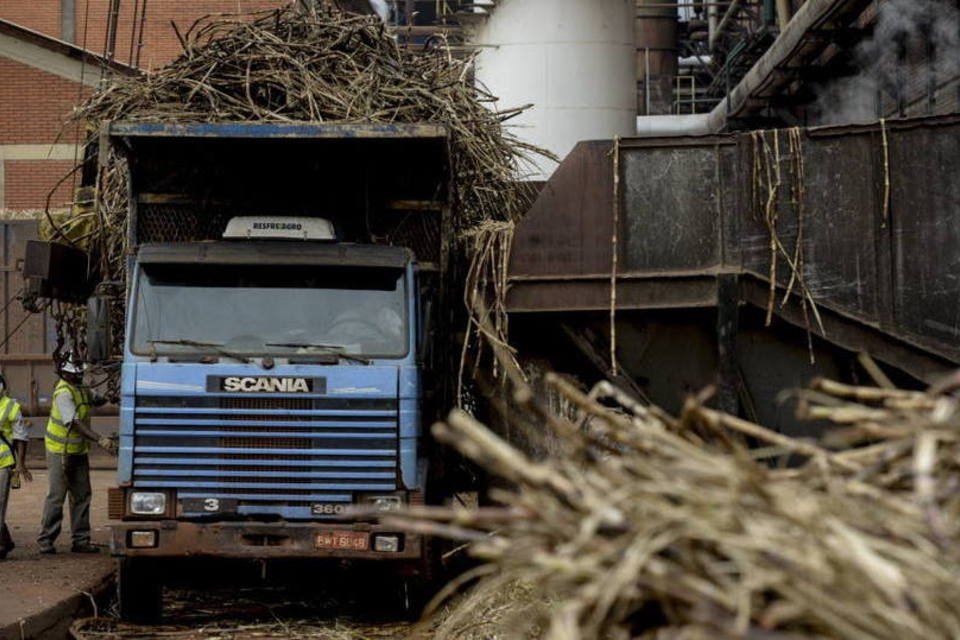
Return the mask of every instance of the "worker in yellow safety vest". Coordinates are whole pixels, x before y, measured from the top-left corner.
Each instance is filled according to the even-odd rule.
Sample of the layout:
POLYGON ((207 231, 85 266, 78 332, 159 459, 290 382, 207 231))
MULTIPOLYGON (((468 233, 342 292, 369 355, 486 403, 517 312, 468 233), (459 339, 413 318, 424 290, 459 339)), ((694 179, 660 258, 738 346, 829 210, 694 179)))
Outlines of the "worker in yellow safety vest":
POLYGON ((54 391, 50 416, 47 425, 45 438, 49 488, 44 507, 39 538, 40 553, 49 554, 56 552, 54 544, 61 530, 64 500, 69 492, 72 541, 71 550, 76 553, 98 553, 100 548, 91 543, 89 515, 91 499, 91 489, 88 454, 92 440, 113 454, 117 453, 114 441, 93 431, 90 426, 91 407, 103 405, 105 401, 92 393, 83 383, 84 366, 72 357, 60 367, 60 377, 54 391))
POLYGON ((27 425, 22 418, 20 404, 8 395, 5 378, 0 373, 0 560, 5 559, 7 555, 15 546, 5 521, 10 489, 19 485, 20 478, 31 482, 32 476, 26 465, 26 445, 28 440, 27 425))

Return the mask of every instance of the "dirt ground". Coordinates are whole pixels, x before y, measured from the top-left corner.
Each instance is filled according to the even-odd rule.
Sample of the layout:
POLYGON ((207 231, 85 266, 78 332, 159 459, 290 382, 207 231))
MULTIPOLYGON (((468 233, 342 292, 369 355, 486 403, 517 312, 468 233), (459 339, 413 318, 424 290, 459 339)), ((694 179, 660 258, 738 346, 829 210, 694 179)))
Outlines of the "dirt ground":
POLYGON ((48 481, 46 469, 35 469, 33 483, 24 483, 21 489, 12 491, 7 516, 7 523, 17 547, 0 564, 0 582, 3 586, 3 596, 0 600, 0 631, 45 611, 63 601, 94 589, 112 574, 114 564, 106 546, 108 541, 106 488, 115 482, 115 470, 95 470, 91 472, 94 498, 91 513, 94 543, 105 545, 101 555, 82 555, 69 553, 70 541, 68 522, 57 544, 59 553, 55 555, 40 555, 36 540, 48 481))
MULTIPOLYGON (((312 588, 227 588, 169 589, 166 594, 166 612, 162 625, 151 627, 120 624, 116 617, 116 606, 108 604, 98 610, 99 619, 81 619, 74 624, 74 635, 85 640, 162 637, 166 640, 192 640, 216 638, 297 638, 306 636, 323 640, 406 638, 414 627, 408 617, 393 610, 379 610, 390 598, 370 591, 371 583, 357 578, 347 569, 320 576, 312 588)), ((20 640, 20 620, 28 621, 24 637, 33 637, 32 631, 57 625, 43 636, 64 638, 77 604, 63 606, 66 601, 77 598, 105 583, 115 566, 106 546, 109 538, 105 489, 114 483, 115 470, 92 470, 94 497, 91 516, 94 542, 105 546, 100 556, 71 554, 68 523, 57 544, 59 553, 52 556, 39 555, 36 540, 47 483, 46 470, 34 470, 34 481, 13 492, 7 520, 17 547, 0 565, 0 580, 3 595, 0 599, 0 639, 20 640)))
MULTIPOLYGON (((348 602, 339 597, 332 597, 326 589, 307 590, 279 587, 168 591, 165 596, 166 608, 163 623, 150 626, 123 624, 111 615, 97 619, 80 619, 72 627, 74 637, 80 640, 230 640, 295 639, 310 638, 314 640, 389 640, 409 638, 416 625, 391 612, 379 611, 370 599, 348 602)), ((420 640, 425 636, 418 633, 415 639, 420 640)))

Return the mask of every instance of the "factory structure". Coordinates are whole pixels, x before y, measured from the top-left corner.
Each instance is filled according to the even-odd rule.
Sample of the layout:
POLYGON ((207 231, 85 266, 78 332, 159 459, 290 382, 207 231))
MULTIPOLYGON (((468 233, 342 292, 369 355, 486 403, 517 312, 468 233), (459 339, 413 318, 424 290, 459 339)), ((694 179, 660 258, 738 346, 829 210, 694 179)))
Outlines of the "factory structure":
MULTIPOLYGON (((492 109, 528 107, 506 123, 517 136, 554 154, 526 168, 527 179, 545 185, 538 203, 517 232, 510 301, 518 336, 546 325, 551 338, 573 345, 580 356, 570 367, 607 374, 615 351, 637 392, 674 407, 685 393, 716 380, 721 371, 720 348, 743 352, 745 363, 726 367, 731 409, 767 405, 755 399, 815 375, 850 370, 850 354, 869 351, 909 377, 921 379, 954 360, 956 321, 948 316, 904 332, 890 302, 903 293, 896 284, 901 258, 896 225, 906 211, 935 215, 926 201, 933 193, 903 195, 896 184, 934 171, 952 156, 895 156, 897 140, 929 130, 932 140, 947 140, 960 104, 960 11, 952 0, 681 0, 401 0, 385 3, 343 0, 343 8, 379 15, 401 45, 417 50, 448 46, 452 55, 473 56, 474 79, 497 98, 492 109), (765 282, 756 282, 752 307, 740 293, 742 263, 732 253, 756 254, 754 272, 763 271, 765 227, 735 248, 727 233, 755 222, 753 170, 759 159, 757 148, 781 161, 810 152, 803 185, 810 210, 806 221, 780 219, 782 237, 822 253, 812 240, 819 229, 836 243, 841 232, 859 247, 867 230, 817 207, 824 195, 849 188, 849 202, 836 205, 862 222, 868 208, 888 217, 866 242, 871 249, 853 271, 807 260, 809 304, 821 303, 836 316, 843 338, 811 323, 806 305, 783 304, 780 325, 766 317, 765 282), (739 348, 718 343, 717 309, 745 310, 739 348), (825 126, 862 127, 817 133, 811 144, 743 132, 825 126), (609 315, 612 309, 621 328, 612 351, 609 315), (676 344, 684 344, 698 357, 677 359, 676 344), (719 208, 713 216, 702 215, 706 201, 719 208), (831 296, 845 286, 849 290, 831 307, 831 296), (657 246, 671 249, 655 259, 657 246), (743 211, 720 211, 726 203, 743 211), (611 285, 620 294, 611 305, 611 285)), ((0 208, 5 212, 5 300, 17 295, 16 266, 44 211, 72 207, 79 176, 72 174, 82 134, 70 118, 73 106, 112 74, 148 72, 178 56, 185 27, 206 14, 270 10, 289 2, 208 0, 188 6, 170 1, 23 0, 4 3, 0 15, 0 208)), ((2 318, 7 335, 0 358, 13 388, 38 416, 47 412, 53 372, 45 361, 56 339, 49 322, 8 305, 2 318)), ((924 300, 933 312, 956 291, 957 282, 945 281, 938 300, 924 300)), ((931 270, 938 273, 950 256, 928 252, 931 270)), ((958 202, 939 190, 953 216, 958 202)))
MULTIPOLYGON (((69 303, 95 300, 104 304, 88 325, 126 378, 113 403, 97 411, 94 429, 103 434, 120 433, 120 486, 110 485, 110 518, 141 534, 139 515, 124 492, 159 480, 164 505, 157 514, 175 524, 158 530, 142 550, 157 547, 211 515, 203 511, 203 495, 188 493, 183 482, 221 489, 237 525, 327 525, 335 554, 348 552, 333 521, 343 504, 311 502, 318 490, 349 504, 376 490, 368 507, 407 502, 420 507, 434 498, 418 483, 436 457, 421 408, 454 397, 480 399, 484 386, 506 389, 500 360, 485 379, 485 347, 478 347, 476 380, 436 375, 441 400, 427 392, 421 405, 419 367, 456 361, 463 375, 472 333, 489 332, 476 309, 450 297, 451 282, 496 288, 497 336, 514 348, 520 374, 533 389, 550 371, 580 390, 609 379, 621 406, 662 407, 665 415, 681 415, 690 398, 708 396, 713 411, 807 442, 828 430, 827 423, 799 419, 797 396, 787 392, 824 377, 847 384, 920 391, 960 368, 960 0, 4 0, 0 2, 0 372, 31 423, 34 451, 40 453, 58 372, 50 359, 79 334, 64 335, 65 317, 52 302, 28 311, 23 306, 27 243, 100 211, 95 179, 124 150, 150 160, 129 163, 117 273, 98 273, 100 283, 69 303), (462 74, 489 96, 486 106, 527 147, 544 151, 519 164, 520 184, 508 170, 502 184, 534 195, 522 215, 483 218, 503 254, 477 272, 453 212, 458 204, 451 133, 436 122, 110 122, 96 132, 73 119, 77 105, 120 76, 139 77, 189 54, 192 23, 206 16, 236 15, 239 21, 293 7, 304 14, 336 8, 369 17, 359 23, 393 52, 401 50, 469 61, 462 74), (195 337, 153 335, 137 353, 129 340, 111 343, 111 305, 149 289, 152 273, 171 273, 172 288, 212 259, 227 280, 248 267, 251 280, 266 258, 270 274, 314 269, 321 254, 346 282, 379 268, 403 270, 388 291, 410 296, 388 326, 403 326, 403 357, 351 353, 319 338, 264 339, 259 359, 195 337), (296 240, 312 240, 302 256, 284 246, 241 263, 238 256, 254 239, 286 240, 305 219, 309 230, 296 240), (257 210, 283 185, 287 219, 257 210), (335 214, 307 206, 323 191, 344 191, 324 202, 335 214), (197 479, 184 440, 202 443, 197 479), (143 447, 160 453, 132 463, 143 447), (258 460, 298 472, 256 467, 258 460), (269 461, 272 447, 290 458, 269 461)), ((363 521, 352 532, 370 558, 385 549, 415 556, 398 532, 381 530, 382 549, 367 540, 363 521)), ((237 538, 238 558, 256 544, 280 555, 287 531, 237 538)), ((511 420, 476 414, 501 436, 511 420)), ((311 552, 321 549, 314 532, 297 541, 311 552)), ((322 311, 304 306, 300 314, 312 321, 322 311)), ((503 393, 501 416, 515 408, 503 393)), ((105 585, 113 566, 99 567, 105 585)))
MULTIPOLYGON (((874 122, 880 119, 955 114, 960 99, 958 7, 948 0, 744 0, 731 2, 639 0, 397 0, 393 1, 339 0, 344 8, 373 14, 382 3, 384 23, 409 48, 429 48, 444 42, 461 55, 476 55, 475 78, 497 98, 496 108, 532 106, 510 122, 523 138, 564 158, 580 140, 712 133, 767 128, 874 122)), ((110 74, 154 69, 180 55, 182 32, 198 17, 219 13, 267 11, 290 4, 289 0, 207 0, 197 3, 68 0, 13 1, 0 8, 0 64, 4 64, 4 110, 0 117, 5 172, 0 183, 0 209, 42 209, 52 188, 51 204, 59 207, 72 200, 69 188, 52 178, 72 161, 76 135, 62 132, 75 103, 110 74), (43 108, 41 121, 18 127, 23 115, 43 108), (42 145, 54 145, 45 155, 38 152, 42 145), (43 161, 36 170, 24 161, 43 161)), ((549 162, 531 178, 545 179, 557 165, 549 162)))

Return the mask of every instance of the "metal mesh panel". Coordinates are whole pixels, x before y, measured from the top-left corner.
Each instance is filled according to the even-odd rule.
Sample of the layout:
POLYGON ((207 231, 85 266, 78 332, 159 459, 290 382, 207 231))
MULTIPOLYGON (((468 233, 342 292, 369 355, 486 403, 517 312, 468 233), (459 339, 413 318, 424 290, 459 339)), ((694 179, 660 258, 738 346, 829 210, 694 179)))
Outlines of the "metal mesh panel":
POLYGON ((139 242, 146 243, 178 242, 220 239, 232 214, 226 210, 208 209, 198 212, 195 205, 167 203, 160 204, 151 203, 139 205, 137 222, 139 242))
POLYGON ((398 213, 384 214, 372 222, 371 231, 376 241, 394 246, 406 247, 412 250, 418 261, 422 263, 439 263, 441 242, 440 235, 439 212, 411 212, 406 214, 398 213))
MULTIPOLYGON (((309 398, 253 398, 231 397, 221 399, 221 408, 228 409, 257 410, 308 410, 313 408, 313 400, 309 398)), ((277 420, 277 416, 270 415, 243 414, 245 415, 228 415, 219 417, 226 420, 233 419, 256 422, 269 422, 277 420)), ((251 425, 244 426, 238 425, 220 425, 221 430, 237 433, 244 433, 263 432, 263 427, 251 425)), ((309 421, 317 419, 310 416, 284 415, 283 421, 309 421)), ((258 446, 247 444, 228 444, 227 440, 234 441, 238 438, 228 438, 223 441, 223 446, 234 446, 246 448, 272 448, 267 446, 258 446)), ((294 439, 302 443, 295 446, 286 446, 281 448, 310 448, 304 445, 302 439, 294 439)), ((283 431, 301 431, 297 428, 283 427, 283 431)), ((271 439, 262 442, 279 443, 278 439, 271 439)), ((241 439, 248 442, 253 442, 257 439, 241 439)), ((308 433, 313 428, 307 428, 308 433)))
MULTIPOLYGON (((151 203, 139 204, 137 219, 137 231, 139 243, 153 243, 220 240, 230 218, 244 213, 234 208, 206 205, 201 208, 197 204, 171 203, 151 203)), ((404 213, 392 212, 375 216, 370 221, 371 240, 376 243, 410 248, 419 262, 439 263, 441 246, 440 227, 440 213, 435 211, 414 211, 404 213)))
POLYGON ((231 436, 221 438, 221 446, 229 448, 258 449, 312 449, 312 441, 306 438, 248 438, 231 436))
MULTIPOLYGON (((225 397, 220 400, 220 408, 227 409, 268 410, 309 410, 314 408, 313 398, 267 398, 245 397, 225 397)), ((254 416, 244 416, 244 419, 252 419, 254 416)), ((276 419, 271 417, 267 415, 267 419, 276 419)), ((285 416, 285 420, 290 418, 285 416)))
MULTIPOLYGON (((252 461, 257 462, 265 460, 262 455, 250 454, 224 453, 218 456, 221 460, 238 461, 252 461)), ((314 461, 316 457, 309 455, 304 455, 286 454, 282 458, 283 461, 290 462, 314 461)), ((226 469, 232 469, 235 467, 231 466, 222 468, 226 469)))
MULTIPOLYGON (((232 489, 238 493, 261 495, 276 494, 280 490, 269 488, 245 487, 241 488, 232 489)), ((283 489, 282 492, 293 497, 298 496, 308 496, 317 492, 315 489, 283 489)), ((231 491, 231 490, 224 490, 224 492, 231 491)))

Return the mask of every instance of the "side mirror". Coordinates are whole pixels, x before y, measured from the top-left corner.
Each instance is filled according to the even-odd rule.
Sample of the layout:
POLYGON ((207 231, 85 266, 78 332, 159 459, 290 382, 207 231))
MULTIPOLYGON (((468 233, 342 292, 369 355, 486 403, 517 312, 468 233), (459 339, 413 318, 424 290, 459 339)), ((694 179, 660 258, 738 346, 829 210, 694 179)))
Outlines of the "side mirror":
POLYGON ((111 334, 110 327, 110 304, 108 299, 94 295, 87 300, 87 328, 86 337, 88 362, 97 363, 105 361, 110 357, 111 334))

